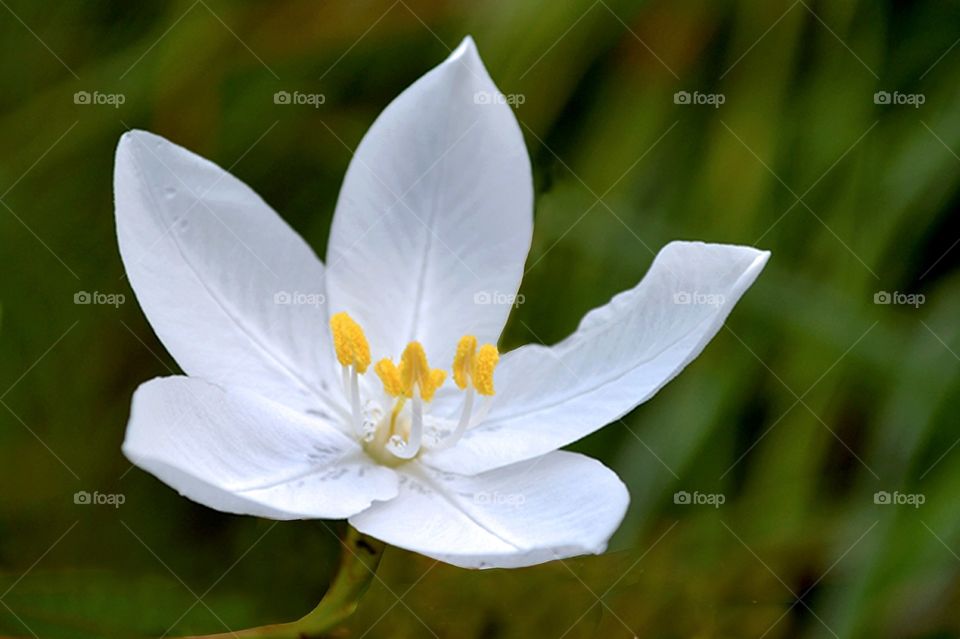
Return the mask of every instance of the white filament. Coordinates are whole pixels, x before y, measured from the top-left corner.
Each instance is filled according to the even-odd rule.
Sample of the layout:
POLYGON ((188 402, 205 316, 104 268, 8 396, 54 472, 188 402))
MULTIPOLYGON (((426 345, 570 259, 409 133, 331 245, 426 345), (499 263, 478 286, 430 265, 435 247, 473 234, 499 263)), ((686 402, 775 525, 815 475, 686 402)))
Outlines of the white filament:
POLYGON ((455 429, 447 436, 437 444, 436 449, 446 449, 456 444, 461 438, 471 422, 471 416, 474 400, 474 388, 468 387, 466 391, 463 407, 459 421, 455 429))
POLYGON ((401 459, 411 459, 416 456, 420 449, 422 441, 423 429, 423 406, 418 387, 415 387, 411 403, 411 427, 409 436, 406 442, 401 439, 391 439, 386 446, 393 455, 401 459))

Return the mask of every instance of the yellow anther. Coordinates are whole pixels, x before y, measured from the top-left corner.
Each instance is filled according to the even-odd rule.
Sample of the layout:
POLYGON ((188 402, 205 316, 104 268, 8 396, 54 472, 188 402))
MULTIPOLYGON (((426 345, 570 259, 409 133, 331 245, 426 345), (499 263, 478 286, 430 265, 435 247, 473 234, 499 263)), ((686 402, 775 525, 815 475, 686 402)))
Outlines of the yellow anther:
POLYGON ((446 373, 442 369, 430 369, 423 346, 418 342, 410 342, 404 350, 399 367, 395 365, 391 359, 380 360, 375 366, 375 372, 382 381, 385 391, 393 397, 413 398, 415 387, 419 389, 419 396, 426 402, 431 401, 436 391, 445 381, 446 373))
POLYGON ((430 369, 423 346, 418 342, 409 342, 402 355, 400 369, 403 380, 405 395, 412 398, 414 386, 418 386, 421 398, 427 402, 431 401, 435 392, 442 384, 445 378, 445 372, 439 369, 430 369))
POLYGON ((462 390, 466 389, 470 382, 470 378, 477 346, 477 340, 475 336, 470 335, 466 335, 459 340, 452 367, 454 383, 462 390))
POLYGON ((446 372, 441 369, 432 369, 430 375, 431 387, 429 396, 421 391, 423 395, 423 399, 428 402, 432 400, 434 394, 443 384, 446 378, 446 372))
POLYGON ((385 358, 377 362, 374 369, 383 384, 385 390, 390 396, 397 397, 403 394, 403 384, 400 371, 396 365, 389 359, 385 358))
POLYGON ((421 384, 421 395, 424 393, 422 388, 424 381, 428 387, 430 383, 429 376, 429 367, 424 349, 419 342, 414 341, 409 343, 405 348, 402 354, 400 368, 404 389, 407 394, 410 395, 415 384, 421 384))
POLYGON ((465 390, 471 383, 479 394, 488 395, 494 395, 493 376, 494 371, 499 359, 499 354, 495 345, 487 344, 482 346, 477 351, 477 340, 475 336, 467 335, 459 339, 452 368, 455 383, 461 390, 465 390))
POLYGON ((346 312, 338 312, 331 317, 330 323, 334 346, 337 358, 340 364, 344 366, 353 366, 360 373, 365 373, 371 362, 369 345, 362 329, 346 312))
POLYGON ((499 359, 498 349, 494 345, 486 344, 481 347, 477 353, 472 376, 474 386, 479 394, 490 396, 494 395, 493 374, 499 359))

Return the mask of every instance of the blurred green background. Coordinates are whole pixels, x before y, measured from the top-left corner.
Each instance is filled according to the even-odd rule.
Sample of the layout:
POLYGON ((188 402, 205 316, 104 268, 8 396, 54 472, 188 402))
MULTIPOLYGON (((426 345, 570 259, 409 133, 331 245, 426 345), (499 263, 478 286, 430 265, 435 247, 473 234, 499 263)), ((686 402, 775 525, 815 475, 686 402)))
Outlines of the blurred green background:
POLYGON ((336 562, 339 522, 280 523, 226 515, 193 504, 127 462, 119 452, 131 395, 140 382, 178 370, 145 322, 124 276, 115 241, 111 184, 114 145, 123 130, 135 127, 157 132, 229 168, 265 197, 322 255, 338 188, 354 147, 382 107, 471 33, 501 91, 514 97, 536 176, 536 229, 523 294, 501 346, 557 341, 574 328, 582 313, 638 281, 661 245, 675 238, 749 244, 772 250, 774 258, 703 355, 649 403, 575 446, 612 466, 630 487, 632 505, 607 554, 510 571, 469 572, 391 548, 344 637, 960 637, 960 428, 960 315, 960 198, 960 3, 773 0, 378 1, 346 2, 188 0, 159 2, 0 0, 0 305, 0 635, 60 638, 172 636, 295 619, 319 600, 336 562), (124 495, 121 507, 76 505, 73 494, 81 490, 124 495), (323 93, 321 106, 274 104, 276 91, 323 93), (77 305, 76 293, 124 294, 120 305, 77 305), (676 491, 724 497, 720 506, 675 503, 676 491), (75 103, 78 90, 92 95, 122 95, 122 105, 75 103), (875 503, 878 491, 918 501, 923 505, 875 503))

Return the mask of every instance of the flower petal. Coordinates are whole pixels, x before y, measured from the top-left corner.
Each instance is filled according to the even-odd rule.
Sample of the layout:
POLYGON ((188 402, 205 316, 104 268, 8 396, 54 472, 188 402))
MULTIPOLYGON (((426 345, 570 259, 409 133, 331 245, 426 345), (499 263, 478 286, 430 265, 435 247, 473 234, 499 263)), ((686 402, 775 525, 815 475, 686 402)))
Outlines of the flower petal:
POLYGON ((471 332, 482 342, 496 343, 519 285, 532 234, 532 182, 530 164, 516 119, 487 73, 471 39, 467 38, 450 57, 409 87, 384 110, 360 143, 347 171, 335 213, 327 254, 330 312, 347 311, 365 328, 375 357, 398 357, 409 340, 423 343, 432 364, 449 367, 459 337, 471 332))
POLYGON ((455 565, 468 568, 521 567, 577 555, 603 553, 609 538, 623 519, 629 500, 626 488, 617 476, 599 462, 583 455, 557 451, 539 458, 475 476, 465 476, 439 472, 417 463, 401 467, 400 496, 388 502, 376 503, 367 510, 350 518, 350 523, 359 530, 391 544, 455 565))
POLYGON ((366 508, 376 500, 390 499, 398 493, 396 472, 373 463, 353 440, 325 422, 240 389, 227 390, 205 381, 184 377, 166 377, 148 381, 135 392, 123 452, 133 462, 194 501, 221 511, 279 519, 345 518, 366 508))
POLYGON ((330 401, 324 390, 333 372, 327 324, 323 265, 304 241, 250 188, 216 165, 156 135, 140 131, 124 133, 117 147, 114 184, 119 245, 126 271, 139 302, 156 333, 186 373, 219 383, 243 386, 299 409, 317 408, 330 401))
POLYGON ((485 421, 467 432, 457 445, 449 449, 427 453, 425 462, 440 469, 465 473, 476 473, 544 454, 575 441, 622 416, 653 395, 693 360, 715 334, 742 294, 755 281, 770 253, 748 247, 675 241, 660 251, 646 276, 635 288, 616 295, 608 304, 588 312, 575 333, 554 346, 527 345, 505 355, 497 372, 496 384, 499 390, 485 421))

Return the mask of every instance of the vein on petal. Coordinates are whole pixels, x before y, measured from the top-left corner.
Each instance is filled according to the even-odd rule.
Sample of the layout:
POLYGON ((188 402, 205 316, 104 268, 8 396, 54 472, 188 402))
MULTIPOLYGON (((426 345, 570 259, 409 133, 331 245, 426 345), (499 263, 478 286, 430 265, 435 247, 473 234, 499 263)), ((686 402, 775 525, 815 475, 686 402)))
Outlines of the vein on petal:
POLYGON ((427 484, 441 497, 448 503, 458 512, 465 516, 469 521, 493 537, 514 549, 518 551, 527 551, 532 549, 525 546, 517 544, 501 534, 483 522, 475 515, 471 513, 457 500, 452 496, 437 482, 433 478, 429 476, 429 470, 415 469, 412 467, 407 470, 414 478, 427 484))
MULTIPOLYGON (((299 374, 291 364, 275 354, 242 322, 240 318, 227 302, 214 292, 201 276, 184 249, 178 236, 174 233, 170 235, 179 254, 198 284, 206 291, 210 298, 223 313, 254 346, 276 364, 280 370, 305 390, 321 400, 325 406, 333 406, 340 408, 337 402, 323 394, 299 374)), ((167 221, 166 208, 159 205, 152 183, 145 178, 140 159, 142 141, 135 141, 131 140, 131 144, 135 149, 133 166, 139 175, 140 182, 144 187, 154 209, 162 213, 165 221, 167 221)), ((174 173, 159 157, 158 160, 169 172, 174 173)), ((191 191, 191 195, 199 199, 197 195, 191 191)))

